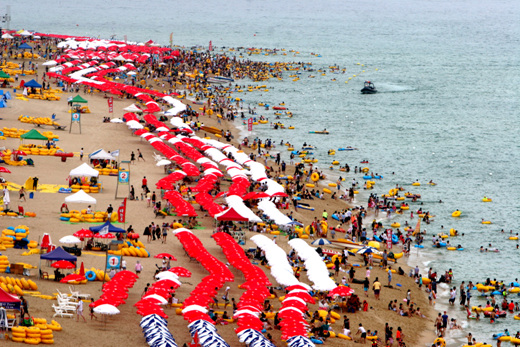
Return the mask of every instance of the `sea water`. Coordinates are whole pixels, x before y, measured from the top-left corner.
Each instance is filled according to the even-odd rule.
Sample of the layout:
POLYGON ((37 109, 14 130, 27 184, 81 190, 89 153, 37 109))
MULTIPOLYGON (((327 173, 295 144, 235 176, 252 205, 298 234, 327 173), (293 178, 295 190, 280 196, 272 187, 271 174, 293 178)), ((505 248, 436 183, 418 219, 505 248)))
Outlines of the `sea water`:
MULTIPOLYGON (((284 101, 294 117, 281 116, 280 122, 296 128, 273 130, 268 124, 255 126, 251 135, 244 129, 244 135, 288 141, 298 150, 305 141, 318 147, 313 155, 324 172, 334 179, 341 173, 328 167, 334 159, 353 168, 363 159, 370 160, 370 171, 385 176, 372 191, 382 195, 399 183, 412 192, 421 194, 423 199, 411 204, 411 210, 423 209, 435 215, 433 223, 422 227, 428 231, 424 250, 412 249, 411 266, 419 265, 424 273, 429 266, 441 272, 453 268, 457 289, 461 280, 483 281, 488 277, 511 281, 520 276, 517 243, 499 230, 520 232, 518 115, 520 75, 519 60, 520 2, 513 0, 473 0, 297 1, 225 1, 185 2, 160 0, 152 2, 94 0, 82 3, 52 0, 44 2, 11 2, 12 28, 64 34, 112 37, 144 42, 150 39, 166 45, 172 32, 173 44, 189 47, 208 46, 210 40, 216 51, 238 56, 245 51, 229 52, 228 47, 255 47, 285 49, 286 55, 243 55, 245 59, 290 62, 310 62, 315 70, 335 65, 340 66, 340 73, 301 72, 298 82, 289 77, 294 71, 284 72, 282 82, 275 79, 267 82, 268 92, 234 93, 247 106, 256 107, 257 113, 274 121, 273 110, 265 111, 257 103, 264 102, 273 106, 284 101), (430 248, 431 234, 441 232, 441 224, 446 232, 453 228, 466 235, 450 239, 450 244, 460 244, 466 249, 461 252, 430 248), (379 92, 373 95, 360 94, 364 80, 372 80, 379 92), (357 151, 343 151, 329 157, 326 151, 347 146, 357 147, 357 151), (490 244, 500 249, 500 253, 479 253, 479 247, 490 244), (327 136, 307 133, 325 128, 331 133, 327 136), (460 218, 452 218, 451 213, 457 209, 463 212, 460 218), (494 224, 482 225, 480 219, 491 220, 494 224), (491 204, 480 201, 485 196, 492 198, 491 204), (419 187, 410 186, 415 179, 423 184, 419 187), (426 185, 432 179, 438 186, 426 185)), ((492 334, 508 329, 514 332, 520 329, 509 313, 507 318, 498 320, 499 324, 491 325, 487 319, 465 323, 465 327, 480 341, 490 341, 492 334)), ((448 314, 464 322, 464 313, 458 306, 447 308, 446 287, 437 300, 437 310, 448 309, 448 314)), ((462 333, 451 333, 448 337, 450 345, 459 345, 465 340, 462 333)), ((408 213, 391 220, 415 225, 408 213)), ((362 177, 351 172, 343 175, 349 183, 354 176, 362 183, 362 177)), ((363 192, 356 198, 358 203, 366 203, 368 192, 363 192)), ((472 304, 486 304, 474 291, 472 304)), ((287 148, 278 146, 274 151, 281 151, 288 161, 287 148)), ((246 80, 235 82, 241 85, 260 85, 246 80)), ((515 294, 508 299, 520 300, 515 294)))

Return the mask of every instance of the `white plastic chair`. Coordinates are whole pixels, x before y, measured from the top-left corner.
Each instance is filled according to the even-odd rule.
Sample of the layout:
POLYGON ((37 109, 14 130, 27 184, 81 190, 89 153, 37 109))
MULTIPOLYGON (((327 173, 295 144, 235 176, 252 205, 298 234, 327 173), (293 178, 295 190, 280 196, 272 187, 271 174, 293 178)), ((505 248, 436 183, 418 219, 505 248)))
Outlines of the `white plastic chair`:
POLYGON ((81 294, 79 291, 75 290, 74 286, 69 286, 69 289, 73 298, 75 298, 78 300, 84 299, 88 299, 90 298, 90 294, 81 294))
POLYGON ((55 313, 53 316, 53 318, 57 316, 64 317, 73 317, 73 313, 68 313, 66 309, 64 307, 58 306, 57 306, 53 304, 52 306, 55 312, 55 313))

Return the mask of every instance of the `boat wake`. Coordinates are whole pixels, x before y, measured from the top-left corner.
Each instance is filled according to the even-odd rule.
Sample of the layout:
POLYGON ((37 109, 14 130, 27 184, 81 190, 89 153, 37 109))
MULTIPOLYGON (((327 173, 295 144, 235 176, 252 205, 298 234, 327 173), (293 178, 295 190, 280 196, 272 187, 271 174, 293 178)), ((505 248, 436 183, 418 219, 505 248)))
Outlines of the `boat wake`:
POLYGON ((403 92, 412 91, 416 90, 416 89, 410 86, 408 86, 391 84, 379 83, 381 82, 377 83, 378 93, 392 93, 403 92))

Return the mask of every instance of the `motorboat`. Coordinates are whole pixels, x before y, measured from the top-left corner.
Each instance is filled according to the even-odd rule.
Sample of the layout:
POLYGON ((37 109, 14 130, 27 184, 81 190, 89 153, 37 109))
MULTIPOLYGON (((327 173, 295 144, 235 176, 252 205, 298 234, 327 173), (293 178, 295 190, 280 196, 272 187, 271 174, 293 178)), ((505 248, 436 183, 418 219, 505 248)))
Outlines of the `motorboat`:
POLYGON ((361 90, 361 93, 364 94, 372 94, 377 93, 377 90, 374 85, 371 81, 366 81, 364 82, 364 86, 361 90))

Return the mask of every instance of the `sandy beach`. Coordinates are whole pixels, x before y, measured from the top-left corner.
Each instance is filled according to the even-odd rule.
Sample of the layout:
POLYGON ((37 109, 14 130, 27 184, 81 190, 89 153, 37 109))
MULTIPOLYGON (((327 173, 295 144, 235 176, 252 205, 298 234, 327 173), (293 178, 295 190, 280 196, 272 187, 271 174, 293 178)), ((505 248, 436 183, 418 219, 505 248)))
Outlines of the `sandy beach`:
MULTIPOLYGON (((141 198, 141 181, 145 175, 153 192, 155 183, 166 175, 163 168, 155 165, 154 150, 146 140, 132 134, 125 124, 103 123, 103 117, 109 116, 123 118, 124 109, 137 100, 114 98, 114 115, 108 114, 107 101, 101 91, 87 96, 81 90, 80 95, 86 99, 91 113, 82 114, 80 135, 78 125, 73 125, 69 134, 70 115, 66 99, 79 93, 62 93, 60 101, 10 99, 0 114, 3 128, 51 130, 59 137, 58 145, 66 152, 74 152, 75 156, 62 162, 59 157, 31 155, 35 166, 6 166, 12 173, 2 175, 7 181, 21 185, 30 177, 39 177, 39 184, 67 185, 69 172, 81 164, 79 153, 82 147, 85 154, 82 162, 88 162, 87 155, 101 148, 110 151, 120 150, 119 160, 129 161, 132 152, 142 151, 144 159, 123 167, 130 167, 130 182, 135 188, 139 201, 128 201, 126 223, 116 226, 128 228, 131 224, 152 256, 148 258, 126 257, 129 270, 133 270, 137 259, 142 262, 144 269, 134 287, 130 289, 126 304, 119 306, 121 314, 108 318, 106 325, 100 320, 91 320, 86 309, 87 323, 68 318, 54 318, 63 326, 63 330, 53 334, 57 346, 88 345, 112 346, 116 344, 147 344, 139 327, 140 318, 133 304, 139 300, 147 283, 153 283, 155 271, 161 260, 152 257, 161 252, 169 252, 179 259, 171 266, 182 266, 194 273, 191 278, 183 278, 181 287, 176 290, 176 297, 182 302, 207 273, 201 265, 189 260, 177 239, 170 233, 165 244, 158 240, 147 243, 142 230, 152 222, 157 223, 172 222, 180 217, 158 218, 141 198), (57 122, 68 127, 64 132, 50 127, 40 128, 18 121, 19 116, 47 117, 56 114, 57 122)), ((354 335, 360 322, 367 329, 378 331, 378 336, 384 339, 385 323, 389 323, 394 332, 401 326, 407 346, 423 346, 435 338, 432 330, 435 314, 424 291, 419 289, 412 278, 408 277, 409 268, 404 257, 392 268, 403 267, 405 276, 394 275, 393 283, 401 284, 392 288, 383 287, 380 300, 375 300, 372 290, 365 299, 362 284, 351 284, 361 301, 367 299, 369 310, 347 315, 354 335), (412 300, 426 317, 403 317, 387 308, 389 301, 396 300, 399 305, 406 298, 407 290, 411 290, 412 300)), ((20 203, 17 191, 11 191, 11 208, 16 211, 20 205, 27 211, 37 213, 35 218, 0 217, 2 229, 10 226, 27 225, 30 231, 29 239, 40 242, 44 233, 49 233, 54 244, 59 245, 58 239, 92 225, 86 223, 74 224, 60 221, 60 209, 66 194, 35 192, 33 198, 20 203)), ((327 194, 324 200, 315 199, 311 202, 314 212, 291 207, 283 213, 293 212, 293 217, 307 226, 326 209, 328 213, 367 204, 358 197, 350 206, 344 201, 331 199, 327 194)), ((226 263, 226 259, 221 249, 211 237, 215 227, 215 220, 196 206, 200 227, 193 231, 211 254, 226 263)), ((123 201, 115 198, 117 176, 100 176, 103 191, 93 195, 97 200, 94 210, 105 211, 110 204, 116 208, 123 201)), ((191 337, 182 316, 176 315, 175 308, 165 308, 169 323, 168 327, 179 345, 191 343, 191 337)), ((36 297, 28 291, 25 295, 31 316, 51 320, 53 313, 52 304, 57 302, 36 297)), ((69 285, 38 278, 38 269, 32 269, 30 278, 37 283, 39 292, 46 295, 69 291, 69 285)), ((208 126, 214 126, 234 134, 233 144, 238 146, 239 132, 232 122, 205 115, 199 117, 208 126)), ((105 257, 104 252, 86 252, 77 260, 88 268, 104 269, 105 257)), ((39 255, 22 256, 26 250, 8 249, 4 253, 11 263, 22 262, 38 266, 39 255)), ((217 326, 219 334, 232 346, 242 346, 234 331, 236 324, 217 326)), ((235 277, 235 283, 228 283, 231 297, 238 299, 243 291, 237 286, 245 280, 240 271, 230 267, 235 277)), ((76 289, 89 294, 96 300, 101 294, 101 282, 90 282, 83 285, 76 285, 76 289)), ((349 263, 357 264, 355 279, 364 280, 365 273, 361 257, 349 257, 349 263)), ((377 277, 386 285, 387 273, 376 265, 371 270, 371 283, 377 277)), ((19 138, 8 138, 0 142, 5 149, 17 149, 20 144, 19 138)), ((352 345, 357 343, 330 337, 324 344, 332 346, 352 345)), ((288 254, 291 250, 285 236, 278 236, 278 243, 288 254)), ((276 345, 281 346, 280 330, 269 330, 276 345)), ((256 247, 249 239, 255 233, 247 231, 244 249, 256 247)), ((278 285, 267 267, 260 266, 276 288, 278 285)), ((338 334, 342 329, 342 319, 330 326, 338 334)), ((276 311, 281 304, 278 299, 270 299, 271 304, 276 311)), ((230 182, 221 180, 221 191, 226 191, 230 182)), ((119 186, 119 197, 125 196, 128 188, 119 186)), ((41 270, 51 273, 53 269, 43 262, 41 270)), ((364 220, 366 226, 375 218, 370 213, 364 220)), ((69 209, 85 209, 85 205, 69 205, 69 209)), ((335 279, 338 283, 348 273, 341 272, 335 279)), ((183 100, 195 110, 202 106, 183 100)), ((303 271, 301 281, 312 285, 303 271)), ((295 167, 288 166, 286 172, 291 175, 295 167)), ((205 131, 198 131, 197 136, 204 137, 205 131)), ((283 290, 276 290, 279 297, 284 295, 283 290)), ((310 311, 316 310, 318 305, 310 305, 310 311)), ((253 151, 249 148, 242 148, 247 154, 253 151)), ((337 224, 329 218, 330 226, 337 224)), ((37 60, 40 65, 45 60, 37 60)), ((227 307, 228 314, 233 310, 227 307)), ((27 80, 34 76, 25 76, 27 80)))

